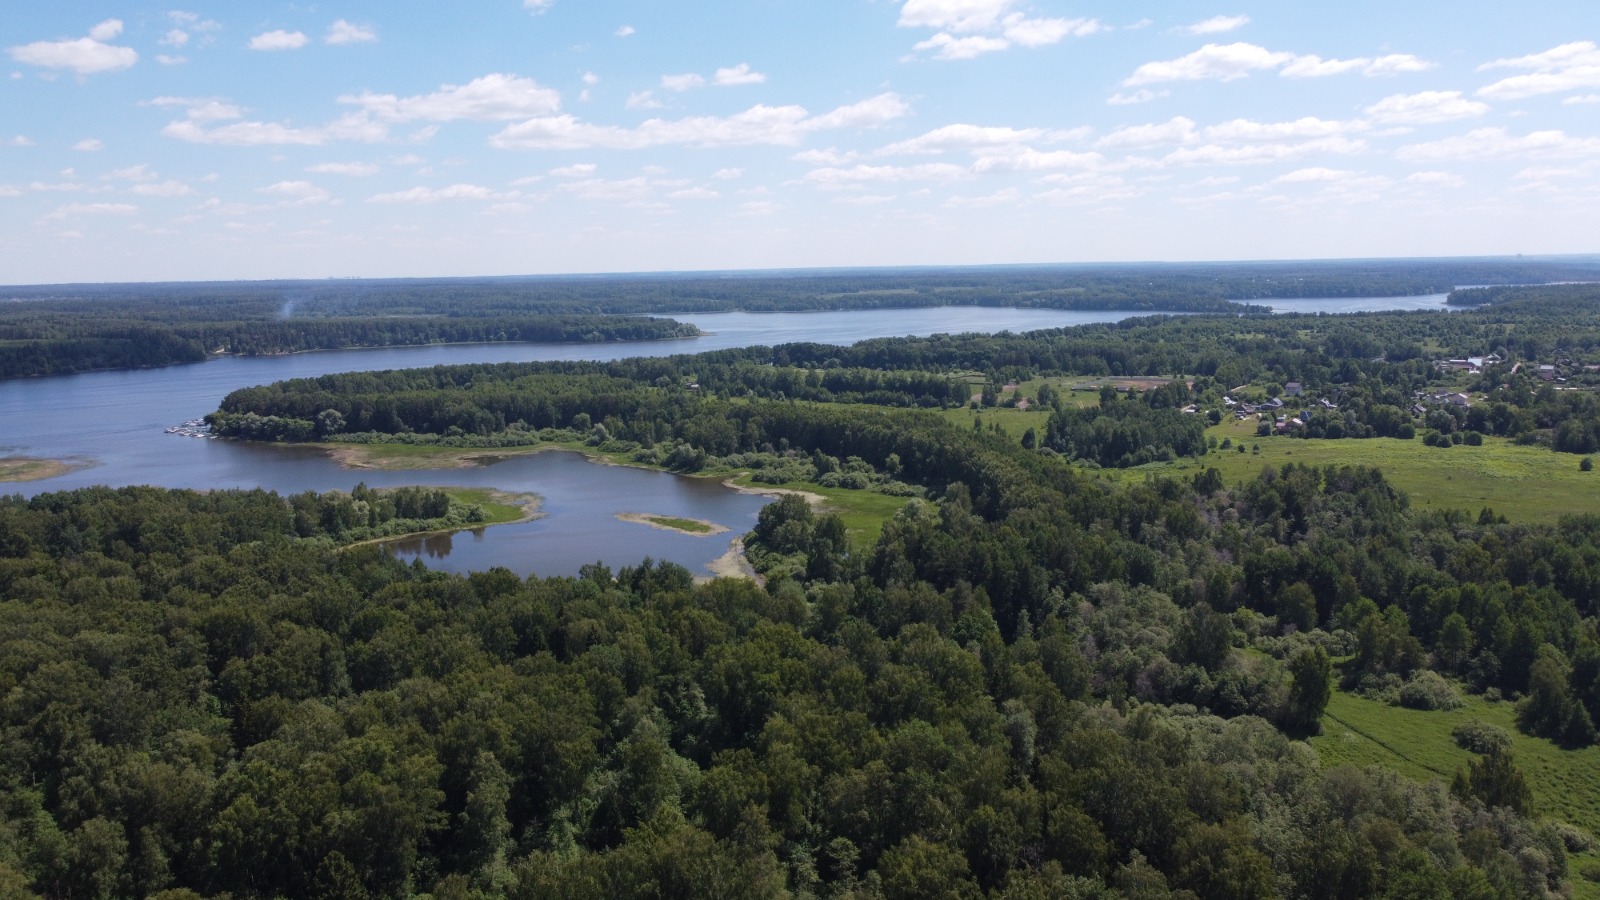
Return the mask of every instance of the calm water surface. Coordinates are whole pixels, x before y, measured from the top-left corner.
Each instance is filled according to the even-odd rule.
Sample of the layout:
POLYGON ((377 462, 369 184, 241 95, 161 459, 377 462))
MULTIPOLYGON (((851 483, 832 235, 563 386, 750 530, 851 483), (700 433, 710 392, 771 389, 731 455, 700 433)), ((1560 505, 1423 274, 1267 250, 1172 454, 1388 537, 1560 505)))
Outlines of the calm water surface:
MULTIPOLYGON (((539 454, 472 468, 390 472, 346 470, 315 450, 165 435, 164 429, 210 413, 231 390, 286 379, 342 372, 470 363, 557 360, 603 360, 684 353, 796 341, 847 344, 866 338, 941 333, 1021 331, 1112 321, 1146 313, 951 307, 840 312, 684 314, 671 317, 698 325, 707 335, 688 340, 594 345, 458 345, 320 352, 261 358, 225 358, 187 366, 0 381, 0 453, 79 461, 85 467, 56 478, 0 488, 30 494, 88 486, 146 484, 178 488, 264 488, 285 493, 351 488, 360 479, 375 487, 414 484, 488 486, 543 495, 545 518, 524 525, 500 526, 408 548, 437 567, 459 569, 506 565, 521 573, 570 574, 587 561, 626 566, 648 556, 676 561, 698 572, 726 549, 726 538, 690 537, 614 520, 617 513, 632 512, 686 516, 725 524, 736 535, 749 530, 764 499, 734 492, 712 482, 646 471, 589 464, 570 454, 539 454)), ((1443 308, 1443 296, 1424 298, 1259 301, 1283 312, 1339 312, 1361 310, 1443 308)))

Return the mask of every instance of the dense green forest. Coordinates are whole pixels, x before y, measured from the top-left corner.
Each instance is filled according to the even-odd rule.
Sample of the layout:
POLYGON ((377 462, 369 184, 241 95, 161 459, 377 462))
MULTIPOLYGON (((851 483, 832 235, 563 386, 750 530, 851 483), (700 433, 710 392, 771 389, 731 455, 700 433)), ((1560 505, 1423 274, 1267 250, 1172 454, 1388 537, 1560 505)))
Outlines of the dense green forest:
POLYGON ((492 341, 567 342, 664 339, 698 333, 686 324, 615 317, 693 312, 837 310, 961 305, 1231 313, 1254 308, 1235 303, 1265 298, 1392 296, 1442 293, 1459 284, 1511 284, 1600 279, 1600 261, 1576 258, 1488 259, 853 270, 464 279, 285 281, 172 284, 19 286, 0 288, 0 378, 195 362, 214 352, 257 354, 317 349, 492 341))
POLYGON ((400 564, 371 548, 339 553, 297 536, 293 503, 259 492, 82 491, 0 502, 1 747, 0 880, 12 895, 76 896, 372 896, 655 897, 660 896, 1049 897, 1545 897, 1563 889, 1566 851, 1586 836, 1533 817, 1514 761, 1492 742, 1450 790, 1374 770, 1324 769, 1295 737, 1313 728, 1334 676, 1329 655, 1353 654, 1343 677, 1402 679, 1432 659, 1409 632, 1438 626, 1452 665, 1478 666, 1509 627, 1505 659, 1536 633, 1531 679, 1547 678, 1571 646, 1579 660, 1594 656, 1573 602, 1517 563, 1553 534, 1413 518, 1376 472, 1285 470, 1233 491, 1169 482, 1110 496, 993 438, 949 428, 923 413, 856 411, 852 439, 818 430, 818 448, 941 445, 950 482, 936 507, 914 500, 870 551, 855 553, 837 539, 838 527, 791 499, 768 507, 751 540, 814 559, 791 577, 698 585, 672 564, 588 568, 580 578, 518 579, 501 570, 460 577, 400 564), (1480 591, 1454 581, 1457 561, 1480 566, 1480 591), (1418 538, 1439 549, 1440 565, 1400 550, 1418 538), (1241 563, 1184 564, 1226 546, 1241 563), (1478 542, 1527 549, 1501 563, 1478 542))
POLYGON ((336 348, 402 346, 436 343, 499 342, 582 343, 671 339, 699 335, 696 327, 662 318, 588 315, 537 315, 455 318, 434 316, 395 318, 238 318, 243 311, 226 307, 205 311, 182 304, 162 305, 158 308, 126 308, 120 304, 84 304, 68 312, 51 303, 28 303, 0 309, 0 378, 63 374, 101 369, 151 367, 203 361, 215 353, 258 355, 336 348))

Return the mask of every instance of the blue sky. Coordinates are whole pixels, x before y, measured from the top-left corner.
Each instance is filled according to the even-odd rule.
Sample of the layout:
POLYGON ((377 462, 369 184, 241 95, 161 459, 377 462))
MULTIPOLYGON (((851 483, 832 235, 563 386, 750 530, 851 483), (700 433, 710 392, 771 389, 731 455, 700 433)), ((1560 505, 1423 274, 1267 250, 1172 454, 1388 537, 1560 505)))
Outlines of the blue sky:
POLYGON ((143 5, 74 1, 11 5, 0 28, 0 283, 351 276, 367 277, 883 265, 1600 252, 1600 9, 1591 0, 1291 3, 1071 3, 1058 0, 482 0, 468 4, 366 2, 143 5))

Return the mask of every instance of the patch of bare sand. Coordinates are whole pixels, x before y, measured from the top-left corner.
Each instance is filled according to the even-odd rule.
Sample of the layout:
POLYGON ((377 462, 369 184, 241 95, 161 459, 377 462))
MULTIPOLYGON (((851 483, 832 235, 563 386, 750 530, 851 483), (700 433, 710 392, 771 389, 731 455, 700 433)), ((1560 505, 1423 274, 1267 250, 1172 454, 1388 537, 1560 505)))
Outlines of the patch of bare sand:
POLYGON ((813 509, 819 510, 825 508, 826 498, 813 492, 787 488, 771 487, 757 487, 735 484, 731 477, 722 482, 723 486, 738 492, 746 494, 777 497, 788 494, 798 495, 806 499, 813 509))
POLYGON ((702 583, 717 578, 745 578, 753 580, 760 584, 764 584, 764 579, 756 572, 744 553, 744 546, 741 538, 736 537, 731 540, 727 551, 707 565, 712 574, 708 576, 697 576, 696 581, 702 583))

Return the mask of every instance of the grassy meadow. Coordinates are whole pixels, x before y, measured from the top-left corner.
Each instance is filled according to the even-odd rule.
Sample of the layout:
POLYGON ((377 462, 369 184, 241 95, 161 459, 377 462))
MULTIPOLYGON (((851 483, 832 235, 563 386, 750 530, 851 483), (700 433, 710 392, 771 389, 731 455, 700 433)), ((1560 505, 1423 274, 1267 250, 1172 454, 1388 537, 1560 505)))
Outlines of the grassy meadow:
MULTIPOLYGON (((1422 711, 1390 706, 1382 702, 1335 691, 1323 720, 1323 733, 1310 741, 1325 765, 1383 766, 1420 780, 1441 780, 1447 783, 1474 755, 1456 745, 1450 731, 1457 725, 1473 718, 1504 729, 1512 738, 1514 759, 1526 776, 1539 815, 1566 822, 1600 836, 1600 745, 1578 750, 1565 750, 1550 741, 1521 734, 1516 728, 1512 702, 1488 702, 1480 696, 1463 695, 1464 707, 1447 711, 1422 711)), ((1600 852, 1592 851, 1571 856, 1574 897, 1600 898, 1600 884, 1584 879, 1578 869, 1600 864, 1600 852)))
POLYGON ((1150 465, 1120 472, 1116 477, 1139 478, 1146 474, 1190 475, 1206 467, 1216 467, 1229 485, 1252 478, 1266 466, 1279 467, 1288 463, 1378 466, 1392 485, 1409 495, 1413 510, 1462 509, 1475 513, 1486 506, 1516 522, 1552 522, 1566 514, 1600 509, 1600 472, 1581 472, 1579 456, 1551 451, 1548 447, 1517 445, 1504 438, 1486 437, 1482 446, 1427 447, 1419 438, 1409 441, 1388 438, 1325 440, 1308 440, 1284 436, 1256 437, 1254 420, 1238 422, 1227 420, 1207 431, 1218 439, 1231 438, 1236 448, 1209 453, 1202 459, 1150 465), (1243 454, 1236 451, 1241 443, 1247 448, 1243 454))

